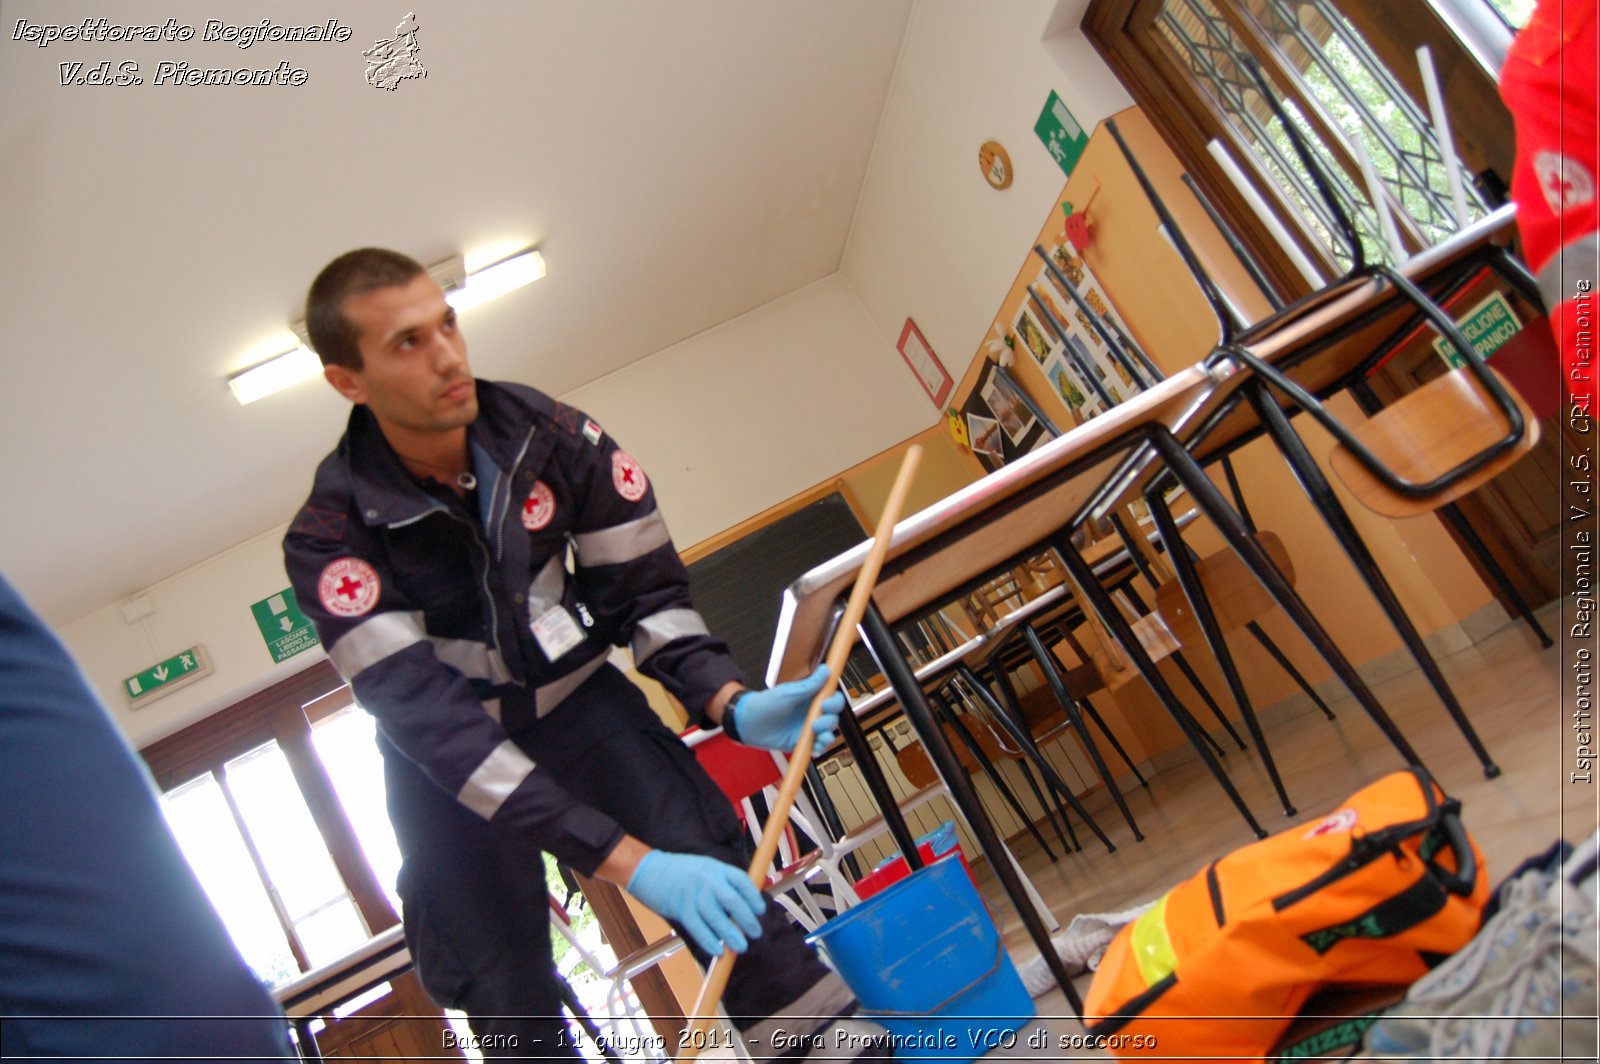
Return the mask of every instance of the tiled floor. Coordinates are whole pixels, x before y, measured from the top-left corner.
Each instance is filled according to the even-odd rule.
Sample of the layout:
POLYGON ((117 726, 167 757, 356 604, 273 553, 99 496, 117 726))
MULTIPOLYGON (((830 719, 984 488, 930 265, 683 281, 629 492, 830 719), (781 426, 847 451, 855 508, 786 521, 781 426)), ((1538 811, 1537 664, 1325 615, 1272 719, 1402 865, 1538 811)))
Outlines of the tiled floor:
MULTIPOLYGON (((1578 749, 1571 725, 1575 699, 1571 668, 1577 646, 1568 640, 1542 651, 1524 626, 1508 625, 1471 648, 1439 660, 1503 774, 1487 780, 1461 736, 1422 677, 1414 670, 1374 687, 1375 693, 1449 792, 1463 800, 1463 820, 1485 855, 1492 884, 1522 860, 1563 836, 1579 843, 1599 824, 1596 784, 1568 780, 1578 749)), ((1156 774, 1148 791, 1136 790, 1127 799, 1147 839, 1137 843, 1104 794, 1089 806, 1118 848, 1114 855, 1095 845, 1051 864, 1041 852, 1023 853, 1024 866, 1064 926, 1074 914, 1117 911, 1155 897, 1214 858, 1254 840, 1246 826, 1198 761, 1156 774)), ((1315 710, 1271 722, 1266 735, 1300 814, 1292 820, 1282 816, 1257 757, 1231 751, 1224 763, 1249 805, 1270 832, 1333 810, 1346 795, 1402 764, 1359 707, 1347 696, 1329 702, 1339 719, 1330 723, 1315 710)), ((1096 1053, 1058 1048, 1061 1036, 1082 1032, 1058 988, 1035 1000, 1051 1049, 1045 1053, 1027 1046, 1028 1027, 1015 1049, 997 1051, 996 1057, 1071 1059, 1096 1053)), ((991 876, 981 881, 992 912, 1002 919, 1005 940, 1019 966, 1039 953, 991 876)), ((1560 624, 1552 607, 1542 618, 1553 636, 1560 624)), ((1076 981, 1079 994, 1087 992, 1088 976, 1076 981)))

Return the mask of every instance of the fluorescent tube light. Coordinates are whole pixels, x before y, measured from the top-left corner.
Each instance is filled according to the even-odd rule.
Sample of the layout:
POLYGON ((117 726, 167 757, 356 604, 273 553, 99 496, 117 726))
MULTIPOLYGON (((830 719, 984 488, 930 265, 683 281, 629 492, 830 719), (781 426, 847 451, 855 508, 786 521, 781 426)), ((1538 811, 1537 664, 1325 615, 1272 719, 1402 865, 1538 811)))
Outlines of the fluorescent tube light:
POLYGON ((287 388, 302 381, 321 374, 322 367, 317 355, 303 344, 291 349, 230 377, 228 383, 239 403, 245 405, 287 388))
POLYGON ((446 292, 446 299, 458 311, 468 310, 542 278, 546 275, 545 261, 539 251, 533 250, 513 256, 469 274, 462 286, 446 292))
MULTIPOLYGON (((429 268, 429 272, 445 291, 447 301, 458 311, 468 310, 540 279, 546 275, 546 266, 540 251, 529 250, 465 275, 460 255, 429 268)), ((303 321, 291 326, 303 343, 229 377, 228 384, 242 406, 322 373, 321 362, 306 342, 306 331, 303 321)))

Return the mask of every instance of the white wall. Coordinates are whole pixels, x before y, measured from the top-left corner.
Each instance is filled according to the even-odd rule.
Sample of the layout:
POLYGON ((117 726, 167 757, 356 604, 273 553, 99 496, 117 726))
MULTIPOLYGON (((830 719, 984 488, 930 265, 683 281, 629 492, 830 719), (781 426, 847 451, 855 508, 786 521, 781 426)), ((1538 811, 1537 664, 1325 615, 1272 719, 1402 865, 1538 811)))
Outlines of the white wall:
MULTIPOLYGON (((837 273, 561 398, 588 411, 645 464, 679 547, 701 540, 933 424, 936 413, 892 345, 881 342, 848 286, 837 273)), ((146 590, 156 612, 130 626, 115 602, 64 628, 61 635, 135 746, 147 745, 315 662, 323 653, 309 650, 274 667, 248 606, 287 587, 279 546, 284 529, 281 525, 146 590), (123 678, 197 643, 206 646, 215 672, 134 711, 120 688, 123 678)))
POLYGON ((1002 300, 1066 179, 1032 128, 1053 89, 1087 132, 1101 119, 1132 104, 1132 100, 1077 27, 1088 0, 1009 0, 978 5, 967 0, 919 0, 913 11, 841 269, 879 331, 892 345, 909 315, 956 379, 982 347, 1002 300), (1011 155, 1016 178, 1008 189, 997 191, 986 185, 977 160, 980 145, 997 139, 1011 155))
POLYGON ((939 415, 892 344, 881 341, 847 283, 838 273, 569 394, 566 400, 590 413, 645 465, 679 547, 696 543, 931 426, 939 415))

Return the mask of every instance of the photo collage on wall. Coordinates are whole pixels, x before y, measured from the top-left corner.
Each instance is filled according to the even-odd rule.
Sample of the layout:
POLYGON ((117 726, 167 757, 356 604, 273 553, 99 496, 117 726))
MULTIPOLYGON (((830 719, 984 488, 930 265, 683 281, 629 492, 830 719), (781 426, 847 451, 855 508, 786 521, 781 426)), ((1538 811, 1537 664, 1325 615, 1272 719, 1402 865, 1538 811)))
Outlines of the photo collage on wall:
MULTIPOLYGON (((1025 297, 1011 325, 1020 350, 1026 350, 1063 401, 1080 421, 1105 411, 1107 398, 1114 404, 1124 401, 1138 389, 1134 379, 1110 350, 1107 339, 1042 263, 1031 285, 1065 335, 1064 341, 1030 298, 1025 297), (1094 383, 1086 379, 1081 366, 1094 375, 1094 383)), ((1069 246, 1061 245, 1050 250, 1052 261, 1098 316, 1112 322, 1126 334, 1126 326, 1104 296, 1090 268, 1069 246)), ((1116 342, 1118 332, 1112 327, 1110 342, 1116 342)))
POLYGON ((1028 395, 1007 370, 993 362, 985 361, 976 385, 963 408, 969 443, 974 454, 988 471, 992 472, 1060 433, 1060 429, 1028 395))

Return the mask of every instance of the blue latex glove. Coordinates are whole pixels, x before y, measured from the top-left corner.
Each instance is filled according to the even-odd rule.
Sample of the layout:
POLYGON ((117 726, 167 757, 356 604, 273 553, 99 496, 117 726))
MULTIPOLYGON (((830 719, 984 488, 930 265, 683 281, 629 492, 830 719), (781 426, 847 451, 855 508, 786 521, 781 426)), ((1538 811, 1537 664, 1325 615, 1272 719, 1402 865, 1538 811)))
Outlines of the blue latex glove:
MULTIPOLYGON (((792 751, 799 739, 810 702, 825 683, 828 672, 826 665, 820 665, 807 679, 784 683, 769 689, 744 693, 734 707, 734 730, 739 741, 748 745, 786 752, 792 751)), ((822 705, 814 727, 813 757, 819 755, 836 740, 839 718, 846 705, 844 694, 837 689, 822 705)))
POLYGON ((626 887, 629 893, 658 914, 681 925, 707 954, 720 957, 725 946, 740 954, 748 948, 748 939, 761 936, 760 914, 766 909, 766 899, 743 870, 707 856, 651 850, 639 863, 626 887))

